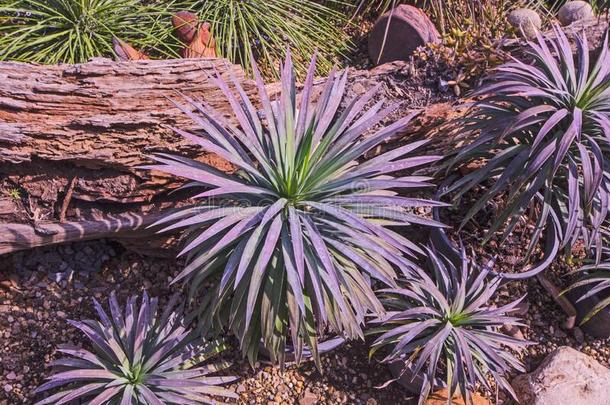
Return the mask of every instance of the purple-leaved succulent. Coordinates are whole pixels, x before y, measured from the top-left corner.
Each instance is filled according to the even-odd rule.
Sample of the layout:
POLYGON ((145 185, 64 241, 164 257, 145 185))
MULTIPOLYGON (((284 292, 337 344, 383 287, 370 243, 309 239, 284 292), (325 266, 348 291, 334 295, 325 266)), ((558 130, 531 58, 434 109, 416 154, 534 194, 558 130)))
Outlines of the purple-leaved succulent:
POLYGON ((100 320, 68 321, 71 325, 80 330, 91 342, 91 350, 65 344, 57 350, 68 356, 53 361, 54 373, 36 391, 40 393, 61 387, 60 391, 38 402, 37 405, 51 404, 56 405, 71 404, 75 401, 86 401, 89 405, 116 404, 124 405, 151 404, 186 404, 191 405, 215 403, 215 398, 238 398, 235 393, 220 385, 232 382, 237 378, 210 375, 227 368, 230 364, 223 362, 202 364, 225 348, 221 341, 203 341, 200 336, 184 324, 181 309, 176 309, 178 296, 174 296, 161 312, 156 298, 150 298, 144 292, 139 307, 135 296, 129 298, 123 311, 120 307, 113 291, 109 299, 110 317, 94 298, 94 305, 100 320))
POLYGON ((506 202, 497 213, 486 236, 487 241, 497 231, 503 230, 504 239, 510 234, 528 208, 533 210, 536 223, 527 256, 531 253, 546 228, 546 258, 542 265, 514 277, 531 276, 545 268, 562 247, 569 250, 579 239, 589 248, 601 253, 602 237, 601 228, 608 214, 610 185, 610 178, 608 152, 610 148, 610 57, 607 35, 595 64, 590 63, 589 48, 585 34, 575 34, 576 56, 573 55, 569 40, 559 27, 554 27, 554 38, 544 38, 538 34, 538 41, 529 43, 532 62, 516 59, 497 68, 490 76, 487 83, 471 95, 478 98, 466 120, 468 128, 478 132, 477 138, 459 150, 451 163, 452 167, 478 161, 482 163, 479 168, 454 182, 446 191, 455 201, 477 185, 487 189, 465 215, 463 224, 469 221, 494 197, 505 194, 506 202))
POLYGON ((157 164, 148 167, 191 180, 188 186, 203 189, 195 197, 202 204, 181 209, 167 216, 155 225, 166 225, 165 230, 187 228, 187 241, 180 255, 187 255, 187 266, 173 282, 183 281, 188 287, 192 298, 199 300, 200 319, 205 323, 230 329, 239 338, 242 352, 254 364, 261 344, 266 348, 273 360, 283 364, 289 336, 298 363, 305 346, 312 352, 319 368, 318 337, 327 332, 347 338, 363 338, 362 328, 367 314, 383 312, 383 308, 371 288, 373 279, 393 288, 397 277, 395 266, 407 273, 417 266, 409 259, 423 250, 392 228, 414 224, 436 227, 442 224, 412 212, 414 208, 445 205, 434 201, 397 195, 399 190, 408 191, 432 186, 428 177, 404 175, 405 171, 437 161, 439 156, 413 156, 412 152, 426 142, 419 141, 399 147, 363 162, 359 159, 392 136, 402 132, 416 112, 363 136, 400 108, 400 104, 385 105, 385 99, 375 100, 380 85, 352 99, 340 110, 346 89, 347 73, 332 72, 325 82, 316 103, 313 102, 315 61, 313 57, 299 98, 291 58, 289 52, 281 73, 281 95, 272 102, 255 63, 253 70, 262 112, 258 110, 237 81, 232 79, 233 89, 221 78, 212 78, 228 99, 239 125, 239 129, 204 102, 187 99, 188 105, 176 104, 203 129, 198 134, 176 129, 178 133, 204 150, 221 156, 238 169, 232 174, 224 173, 206 164, 182 157, 163 154, 154 155, 157 164))
POLYGON ((524 372, 523 366, 508 350, 530 343, 501 332, 501 326, 522 326, 519 320, 511 315, 523 298, 500 307, 490 306, 490 301, 501 283, 501 279, 496 277, 488 280, 493 261, 481 266, 468 258, 463 248, 459 251, 460 263, 454 263, 431 247, 428 251, 429 268, 432 278, 424 271, 418 272, 419 276, 403 283, 400 288, 380 290, 387 314, 373 321, 374 328, 368 333, 379 336, 371 345, 370 356, 379 351, 386 354, 382 361, 388 363, 399 362, 403 371, 396 379, 388 381, 386 385, 400 378, 422 378, 422 387, 418 403, 423 404, 433 389, 438 389, 445 385, 448 390, 448 398, 459 392, 465 403, 471 403, 471 392, 475 390, 478 384, 489 392, 493 392, 488 376, 492 378, 498 387, 516 396, 505 376, 512 368, 524 372))

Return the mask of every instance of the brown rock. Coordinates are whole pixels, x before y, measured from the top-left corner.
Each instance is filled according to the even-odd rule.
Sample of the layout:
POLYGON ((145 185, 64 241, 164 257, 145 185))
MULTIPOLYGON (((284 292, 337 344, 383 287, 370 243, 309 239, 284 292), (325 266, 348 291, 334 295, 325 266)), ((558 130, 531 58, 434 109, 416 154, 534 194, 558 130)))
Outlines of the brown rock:
POLYGON ((299 405, 311 405, 315 404, 317 400, 317 396, 308 389, 307 389, 304 394, 299 400, 299 405))
POLYGON ((428 43, 439 43, 441 39, 440 35, 434 25, 423 11, 415 7, 408 5, 401 5, 384 14, 378 19, 373 28, 370 35, 368 44, 369 50, 369 56, 373 63, 377 64, 381 64, 397 60, 408 60, 415 49, 428 43))
POLYGON ((139 51, 134 48, 128 43, 119 39, 115 38, 113 40, 113 48, 116 55, 119 61, 142 60, 149 60, 150 58, 144 53, 139 51))
POLYGON ((177 37, 186 45, 181 53, 184 58, 189 58, 216 57, 216 43, 209 30, 210 26, 209 22, 201 23, 196 13, 183 11, 175 14, 172 18, 172 24, 176 32, 177 37))
POLYGON ((595 17, 592 6, 588 2, 584 1, 567 1, 561 8, 558 13, 557 17, 562 25, 566 26, 578 21, 582 20, 591 19, 595 17))
POLYGON ((521 403, 531 405, 563 404, 578 405, 606 405, 610 396, 610 371, 592 358, 570 347, 565 346, 559 348, 550 354, 538 368, 532 373, 518 376, 513 380, 512 385, 521 403))
POLYGON ((188 44, 182 51, 182 56, 185 58, 216 58, 216 43, 210 32, 209 33, 210 24, 206 22, 199 27, 195 39, 188 44))
POLYGON ((542 28, 542 21, 538 13, 534 10, 526 8, 519 8, 510 12, 507 18, 508 22, 516 29, 520 32, 522 32, 527 39, 536 39, 536 33, 542 28))
POLYGON ((190 12, 185 11, 181 11, 172 16, 172 24, 174 28, 179 39, 185 43, 189 43, 194 40, 198 30, 199 20, 197 14, 190 12))
MULTIPOLYGON (((433 394, 426 400, 425 405, 447 405, 447 389, 443 389, 438 391, 433 394)), ((472 399, 472 403, 469 402, 468 405, 493 405, 490 401, 481 396, 477 394, 472 394, 471 399, 472 399)), ((464 401, 460 395, 455 395, 451 403, 453 405, 466 405, 464 401)))

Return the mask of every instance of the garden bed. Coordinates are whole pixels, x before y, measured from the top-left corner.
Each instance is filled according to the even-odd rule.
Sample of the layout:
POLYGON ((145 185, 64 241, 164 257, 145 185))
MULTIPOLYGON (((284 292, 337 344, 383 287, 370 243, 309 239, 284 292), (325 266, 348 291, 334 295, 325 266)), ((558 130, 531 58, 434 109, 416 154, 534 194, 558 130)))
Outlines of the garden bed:
MULTIPOLYGON (((417 404, 457 375, 453 393, 482 395, 496 405, 517 403, 508 392, 515 376, 534 371, 558 347, 569 346, 610 367, 610 339, 589 337, 579 323, 571 294, 559 294, 583 278, 578 269, 599 252, 604 261, 596 271, 610 270, 608 231, 610 112, 608 90, 610 54, 599 52, 607 22, 589 17, 563 29, 555 25, 537 49, 510 37, 527 34, 523 25, 508 27, 510 7, 490 0, 465 9, 457 2, 431 2, 426 6, 443 35, 420 9, 402 5, 400 19, 415 19, 416 34, 429 37, 410 59, 372 67, 365 56, 364 41, 380 8, 368 7, 349 29, 338 29, 342 11, 317 5, 302 14, 313 20, 324 9, 312 32, 359 37, 345 76, 317 79, 315 57, 305 80, 304 51, 311 53, 310 33, 293 24, 290 32, 307 46, 286 57, 279 83, 267 54, 230 55, 237 64, 258 56, 263 75, 276 81, 263 84, 254 65, 237 66, 219 58, 152 60, 135 50, 138 61, 114 62, 100 57, 79 65, 40 65, 0 62, 0 185, 0 405, 27 404, 46 397, 46 404, 81 396, 151 403, 150 398, 199 400, 234 396, 239 404, 417 404), (227 345, 216 360, 229 362, 228 369, 201 357, 218 347, 200 345, 215 335, 227 345), (419 367, 420 393, 388 380, 419 367), (285 345, 314 353, 314 359, 284 366, 285 345), (317 344, 331 332, 349 341, 317 358, 317 344), (544 272, 523 280, 515 275, 543 260, 553 250, 544 272), (524 60, 493 72, 483 86, 480 78, 511 55, 524 60), (186 248, 177 258, 178 230, 188 227, 186 248), (160 235, 148 226, 162 217, 170 231, 160 235), (157 301, 147 296, 159 297, 160 308, 179 298, 158 321, 157 301), (498 234, 514 218, 517 225, 503 238, 498 234), (171 103, 185 93, 210 105, 182 97, 183 107, 171 103), (601 58, 602 67, 591 69, 586 57, 601 58), (534 242, 531 258, 524 259, 531 237, 534 242), (94 354, 63 347, 67 344, 91 350, 94 354), (445 232, 453 247, 437 241, 445 232), (589 33, 589 44, 579 36, 583 29, 589 33), (479 209, 461 225, 471 207, 479 209), (472 87, 481 91, 461 98, 472 87)), ((182 43, 168 42, 166 52, 192 56, 198 46, 212 56, 236 39, 225 35, 217 46, 210 37, 215 25, 201 23, 197 14, 182 11, 170 18, 182 43)), ((4 20, 0 11, 0 42, 12 41, 12 29, 30 24, 18 14, 4 20)), ((319 66, 326 75, 342 44, 340 40, 319 53, 319 66)), ((597 293, 610 289, 610 278, 604 272, 597 293)), ((283 55, 276 42, 256 44, 283 55)), ((97 39, 116 44, 116 38, 107 33, 97 39)), ((163 7, 157 3, 134 1, 140 6, 163 7)), ((286 10, 266 9, 277 18, 286 10)), ((169 18, 169 8, 157 15, 169 18)))
MULTIPOLYGON (((31 403, 34 399, 33 390, 41 384, 50 371, 48 363, 57 356, 54 349, 61 343, 82 343, 82 336, 76 329, 66 326, 66 319, 85 319, 94 316, 91 297, 104 301, 110 291, 117 291, 120 301, 144 289, 153 295, 166 299, 178 289, 169 287, 169 282, 180 270, 180 264, 174 260, 152 259, 127 251, 118 245, 104 241, 97 241, 37 249, 5 257, 4 263, 18 272, 18 281, 6 290, 0 290, 1 367, 0 372, 0 404, 31 403)), ((375 388, 391 377, 386 366, 369 362, 366 344, 355 342, 324 356, 323 363, 325 372, 322 376, 310 362, 299 368, 290 367, 282 374, 277 367, 262 365, 254 370, 240 357, 234 342, 230 341, 233 348, 225 353, 225 357, 235 363, 229 372, 242 378, 233 385, 244 403, 291 403, 305 397, 314 404, 314 398, 322 403, 353 403, 359 400, 363 403, 387 403, 397 397, 406 402, 409 398, 396 384, 392 389, 380 391, 375 388)))

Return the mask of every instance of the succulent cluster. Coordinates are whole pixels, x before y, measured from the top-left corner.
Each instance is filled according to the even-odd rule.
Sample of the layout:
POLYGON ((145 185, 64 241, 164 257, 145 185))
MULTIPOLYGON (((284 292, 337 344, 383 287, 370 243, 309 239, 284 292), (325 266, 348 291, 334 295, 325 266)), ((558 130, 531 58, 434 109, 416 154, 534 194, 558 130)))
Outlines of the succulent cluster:
POLYGON ((427 250, 431 277, 425 272, 419 272, 417 277, 405 281, 403 288, 381 290, 382 300, 388 312, 373 323, 382 325, 370 332, 379 335, 372 345, 371 355, 378 351, 386 351, 383 363, 402 362, 402 372, 398 378, 415 378, 423 369, 423 378, 419 404, 423 403, 432 390, 439 374, 444 375, 444 383, 449 390, 448 399, 458 392, 463 396, 465 403, 471 403, 470 394, 478 384, 489 392, 493 392, 488 378, 491 377, 497 386, 515 395, 505 376, 510 369, 525 370, 506 348, 522 346, 528 342, 506 335, 499 329, 503 326, 520 326, 518 319, 509 315, 523 298, 498 308, 488 303, 502 282, 499 278, 487 279, 493 262, 482 266, 467 258, 464 248, 459 252, 460 264, 452 262, 432 248, 427 250))
POLYGON ((89 404, 190 404, 213 403, 215 398, 237 398, 236 394, 220 385, 234 381, 234 377, 209 376, 228 367, 227 363, 201 364, 221 351, 224 345, 217 341, 204 342, 183 324, 182 311, 176 308, 177 295, 160 311, 158 299, 149 297, 144 292, 139 306, 136 297, 130 297, 122 311, 114 292, 109 299, 110 317, 94 298, 94 305, 100 320, 68 321, 71 325, 78 329, 89 339, 92 350, 71 346, 61 346, 58 351, 68 356, 51 362, 55 371, 44 384, 37 389, 38 393, 62 387, 60 391, 38 402, 37 405, 50 404, 70 404, 74 401, 85 401, 89 404))
POLYGON ((233 126, 207 105, 189 100, 189 106, 178 106, 205 131, 199 134, 176 131, 208 152, 216 153, 239 169, 233 175, 225 174, 205 164, 177 156, 159 155, 153 157, 159 164, 146 167, 186 178, 203 191, 194 197, 203 200, 202 204, 186 208, 163 219, 155 225, 170 224, 164 230, 188 227, 188 240, 181 254, 188 254, 188 265, 175 281, 185 281, 194 297, 201 297, 200 314, 203 319, 229 327, 240 339, 242 350, 254 363, 262 340, 274 360, 283 361, 287 337, 290 333, 298 360, 304 345, 308 346, 317 360, 317 339, 326 329, 349 338, 361 337, 365 316, 369 313, 379 313, 384 311, 373 291, 371 279, 393 287, 397 276, 394 267, 401 267, 407 275, 415 266, 411 258, 423 251, 405 237, 384 225, 403 226, 414 224, 437 227, 442 224, 415 214, 412 208, 440 206, 444 204, 418 198, 399 196, 396 191, 430 187, 429 178, 405 175, 405 171, 437 160, 438 156, 408 156, 424 142, 408 144, 361 163, 358 159, 404 128, 415 114, 411 114, 362 138, 364 134, 398 109, 399 105, 384 106, 384 100, 374 101, 378 87, 350 101, 342 112, 338 113, 345 92, 347 72, 330 74, 316 103, 311 102, 316 58, 310 64, 299 104, 291 58, 289 54, 282 72, 282 91, 278 101, 271 102, 255 63, 253 69, 258 87, 263 119, 238 82, 233 82, 237 96, 222 79, 215 79, 234 109, 240 128, 233 126), (209 282, 214 285, 211 293, 206 289, 209 282))

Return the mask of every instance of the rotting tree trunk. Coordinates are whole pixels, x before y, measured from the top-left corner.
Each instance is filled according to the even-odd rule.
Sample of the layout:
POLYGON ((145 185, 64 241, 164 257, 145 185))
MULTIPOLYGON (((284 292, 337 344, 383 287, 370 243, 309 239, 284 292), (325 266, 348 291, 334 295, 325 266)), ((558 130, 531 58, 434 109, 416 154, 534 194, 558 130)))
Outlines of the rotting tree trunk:
MULTIPOLYGON (((108 200, 126 203, 148 201, 162 185, 135 176, 134 167, 146 162, 146 154, 156 151, 176 151, 191 155, 198 154, 167 126, 175 126, 191 130, 194 124, 171 103, 170 98, 180 99, 179 92, 206 101, 223 113, 229 113, 229 107, 219 90, 206 77, 216 71, 226 78, 232 74, 243 83, 243 70, 220 59, 122 62, 118 63, 103 59, 79 65, 39 66, 17 63, 0 63, 0 161, 2 172, 23 176, 46 168, 67 178, 71 175, 79 178, 72 197, 88 201, 108 200), (100 180, 113 178, 112 185, 100 180), (127 174, 132 177, 118 178, 127 174)), ((48 196, 57 190, 45 190, 48 196)), ((247 91, 251 91, 251 86, 244 82, 247 91)), ((65 183, 57 186, 61 189, 67 187, 65 183)))
POLYGON ((0 254, 46 244, 108 236, 125 236, 129 231, 144 228, 161 208, 174 205, 180 196, 168 197, 168 192, 180 185, 175 180, 138 170, 137 166, 147 162, 146 155, 155 152, 174 152, 190 156, 222 168, 228 168, 219 158, 203 153, 174 134, 169 125, 194 131, 194 123, 173 105, 169 98, 180 99, 180 93, 199 99, 203 99, 223 113, 229 114, 230 110, 220 91, 207 77, 217 72, 227 80, 232 76, 241 82, 249 94, 254 87, 244 80, 243 69, 222 59, 115 62, 105 59, 98 59, 85 64, 75 65, 42 66, 18 63, 0 63, 0 254))
MULTIPOLYGON (((150 234, 145 229, 162 210, 187 202, 189 195, 169 192, 180 186, 179 180, 137 169, 141 165, 148 162, 147 155, 153 152, 177 153, 204 161, 224 170, 231 170, 230 166, 216 156, 203 153, 198 147, 189 144, 171 130, 171 125, 189 131, 197 130, 195 124, 174 105, 170 98, 180 102, 180 92, 195 99, 202 99, 228 117, 232 117, 229 105, 220 91, 207 77, 217 72, 228 81, 232 74, 250 95, 256 91, 251 81, 245 79, 241 68, 222 59, 184 59, 180 60, 116 62, 105 59, 97 59, 80 65, 41 66, 17 63, 0 63, 0 254, 61 242, 107 237, 115 239, 131 238, 128 244, 133 245, 139 235, 150 234)), ((351 71, 348 97, 362 93, 378 83, 385 83, 382 93, 391 100, 411 98, 409 105, 426 105, 429 91, 416 96, 400 82, 407 69, 406 64, 397 63, 384 66, 372 71, 351 71)), ((149 238, 142 238, 142 246, 159 242, 149 238)), ((267 87, 272 95, 279 89, 276 83, 267 87)))

